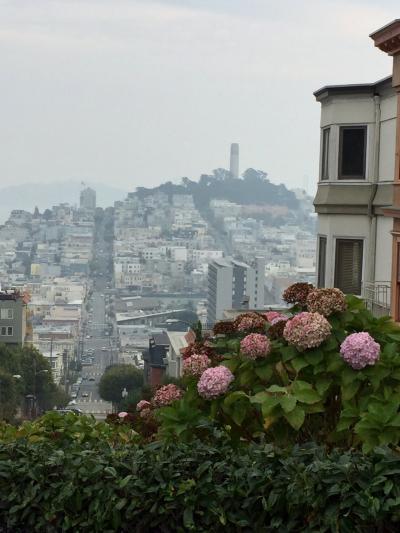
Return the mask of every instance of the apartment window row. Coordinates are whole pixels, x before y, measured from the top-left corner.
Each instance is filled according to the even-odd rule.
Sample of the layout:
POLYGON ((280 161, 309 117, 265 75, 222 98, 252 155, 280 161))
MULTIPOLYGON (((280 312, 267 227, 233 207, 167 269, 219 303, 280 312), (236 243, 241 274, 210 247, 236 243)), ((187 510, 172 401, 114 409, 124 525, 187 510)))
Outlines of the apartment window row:
MULTIPOLYGON (((338 173, 338 180, 344 180, 365 179, 366 175, 366 158, 367 136, 367 125, 352 125, 350 126, 339 126, 339 133, 338 173)), ((330 152, 331 128, 327 127, 322 130, 322 146, 321 169, 321 180, 328 180, 333 176, 330 176, 330 168, 329 164, 330 152)))
MULTIPOLYGON (((363 239, 336 239, 335 248, 334 271, 334 286, 342 291, 346 294, 351 294, 360 295, 362 287, 363 239)), ((317 281, 318 287, 325 287, 326 279, 326 264, 327 242, 326 236, 320 236, 318 242, 318 266, 317 281)))
POLYGON ((0 336, 13 336, 13 327, 7 326, 2 326, 0 329, 0 336))
POLYGON ((9 308, 4 308, 0 310, 0 318, 3 319, 13 319, 14 317, 13 309, 9 308))

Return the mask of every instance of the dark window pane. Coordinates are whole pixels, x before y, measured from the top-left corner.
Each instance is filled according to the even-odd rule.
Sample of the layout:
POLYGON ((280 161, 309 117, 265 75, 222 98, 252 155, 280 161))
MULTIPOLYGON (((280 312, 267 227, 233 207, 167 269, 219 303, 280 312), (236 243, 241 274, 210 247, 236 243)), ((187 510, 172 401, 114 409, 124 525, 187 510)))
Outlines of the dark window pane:
POLYGON ((339 179, 361 179, 365 178, 366 142, 366 127, 340 127, 340 143, 339 166, 339 179))
POLYGON ((347 239, 337 239, 336 244, 335 271, 335 287, 339 288, 346 294, 352 294, 361 295, 362 270, 363 246, 363 240, 347 239))
POLYGON ((330 128, 327 128, 323 130, 322 156, 322 163, 321 180, 325 180, 329 179, 329 146, 330 132, 330 128))
POLYGON ((326 259, 326 251, 327 241, 326 237, 319 237, 318 260, 318 277, 317 284, 319 288, 325 288, 325 281, 326 259))

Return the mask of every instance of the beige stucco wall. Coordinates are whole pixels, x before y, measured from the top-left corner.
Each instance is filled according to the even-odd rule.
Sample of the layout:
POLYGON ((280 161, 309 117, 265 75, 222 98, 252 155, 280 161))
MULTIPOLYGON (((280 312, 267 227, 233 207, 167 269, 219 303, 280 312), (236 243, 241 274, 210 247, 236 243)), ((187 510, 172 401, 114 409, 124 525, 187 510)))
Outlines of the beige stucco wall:
POLYGON ((391 281, 392 243, 392 238, 391 233, 393 226, 393 219, 389 217, 379 216, 377 219, 377 241, 376 246, 375 269, 375 281, 391 281))

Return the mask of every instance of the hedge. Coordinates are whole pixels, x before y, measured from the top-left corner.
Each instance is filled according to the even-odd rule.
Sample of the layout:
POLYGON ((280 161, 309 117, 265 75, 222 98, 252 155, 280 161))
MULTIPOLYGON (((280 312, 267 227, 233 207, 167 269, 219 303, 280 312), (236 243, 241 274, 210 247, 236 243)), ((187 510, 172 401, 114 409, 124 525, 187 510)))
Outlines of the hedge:
POLYGON ((400 530, 400 457, 392 450, 382 447, 367 456, 358 451, 328 451, 313 444, 306 444, 281 451, 268 444, 252 444, 236 448, 221 438, 212 443, 201 442, 165 444, 159 442, 141 446, 137 444, 107 444, 105 440, 75 439, 69 441, 45 439, 39 440, 24 437, 0 443, 0 522, 3 532, 57 532, 61 531, 88 532, 224 532, 313 532, 392 532, 400 530))

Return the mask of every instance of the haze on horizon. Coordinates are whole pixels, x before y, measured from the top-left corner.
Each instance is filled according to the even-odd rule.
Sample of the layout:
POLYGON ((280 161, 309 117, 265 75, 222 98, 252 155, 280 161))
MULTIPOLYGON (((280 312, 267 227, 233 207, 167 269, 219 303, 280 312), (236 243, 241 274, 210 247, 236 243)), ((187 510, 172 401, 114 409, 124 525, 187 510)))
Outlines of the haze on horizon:
POLYGON ((168 179, 176 180, 183 176, 194 178, 215 168, 228 166, 230 142, 240 142, 240 170, 252 166, 266 171, 273 182, 283 182, 290 187, 303 186, 307 175, 310 185, 316 179, 319 147, 319 107, 311 93, 325 84, 371 82, 391 73, 390 59, 375 49, 368 34, 398 16, 398 4, 393 0, 377 3, 370 0, 282 0, 278 3, 271 0, 28 0, 0 0, 0 81, 2 97, 0 136, 0 188, 13 184, 78 180, 109 183, 126 190, 141 186, 154 186, 168 179))

